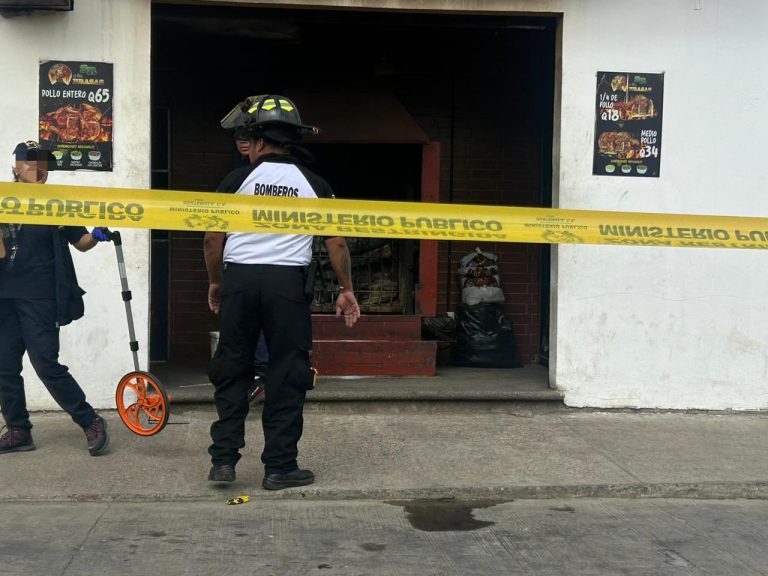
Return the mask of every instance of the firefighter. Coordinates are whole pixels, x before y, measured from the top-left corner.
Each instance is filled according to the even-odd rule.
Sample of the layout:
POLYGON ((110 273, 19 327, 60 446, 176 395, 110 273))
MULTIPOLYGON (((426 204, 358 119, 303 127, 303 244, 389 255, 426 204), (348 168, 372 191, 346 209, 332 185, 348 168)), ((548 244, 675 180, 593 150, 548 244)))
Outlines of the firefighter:
MULTIPOLYGON (((254 351, 259 333, 264 333, 269 351, 269 363, 265 378, 268 383, 262 414, 264 446, 261 458, 264 468, 263 487, 269 491, 314 483, 314 473, 297 466, 298 444, 303 432, 303 408, 306 392, 313 387, 314 373, 310 361, 312 339, 308 269, 312 252, 313 236, 302 234, 279 234, 206 232, 204 242, 205 261, 209 279, 208 305, 220 320, 220 335, 218 347, 209 365, 209 377, 215 388, 214 396, 218 418, 211 426, 212 445, 208 448, 212 463, 208 479, 215 482, 231 482, 236 479, 235 468, 245 443, 245 420, 249 410, 248 392, 254 380, 254 351)), ((235 107, 220 123, 223 128, 234 131, 235 139, 248 139, 250 164, 234 170, 224 178, 218 189, 222 193, 290 198, 333 198, 329 184, 306 167, 309 152, 297 146, 303 136, 318 130, 302 123, 298 109, 290 99, 277 95, 250 96, 235 107)), ((341 286, 336 302, 336 317, 342 317, 348 327, 352 327, 361 314, 351 281, 351 260, 346 241, 339 236, 325 239, 331 264, 341 286)))

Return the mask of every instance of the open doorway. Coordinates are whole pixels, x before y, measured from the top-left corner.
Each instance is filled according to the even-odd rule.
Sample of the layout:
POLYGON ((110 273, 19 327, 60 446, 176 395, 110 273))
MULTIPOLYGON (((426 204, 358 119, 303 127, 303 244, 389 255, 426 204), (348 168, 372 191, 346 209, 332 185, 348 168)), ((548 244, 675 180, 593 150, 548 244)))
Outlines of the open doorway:
MULTIPOLYGON (((423 144, 439 143, 439 202, 551 207, 552 133, 556 18, 507 15, 451 15, 320 10, 168 5, 153 3, 153 88, 154 140, 153 159, 156 181, 172 189, 212 191, 238 160, 230 135, 218 127, 221 116, 246 95, 277 92, 295 99, 306 121, 322 127, 321 139, 306 143, 317 159, 313 169, 328 179, 341 198, 419 200, 423 144)), ((206 305, 207 278, 202 257, 202 234, 174 232, 153 235, 152 361, 198 361, 209 356, 208 332, 217 326, 206 305)), ((498 254, 506 315, 512 320, 518 350, 524 365, 546 362, 549 288, 548 247, 534 244, 479 243, 480 249, 498 254)), ((461 297, 456 275, 459 259, 476 247, 478 243, 439 241, 435 255, 434 309, 438 315, 453 311, 461 297)), ((389 270, 388 286, 397 285, 385 307, 371 313, 413 314, 419 274, 418 243, 396 245, 397 269, 389 270)))

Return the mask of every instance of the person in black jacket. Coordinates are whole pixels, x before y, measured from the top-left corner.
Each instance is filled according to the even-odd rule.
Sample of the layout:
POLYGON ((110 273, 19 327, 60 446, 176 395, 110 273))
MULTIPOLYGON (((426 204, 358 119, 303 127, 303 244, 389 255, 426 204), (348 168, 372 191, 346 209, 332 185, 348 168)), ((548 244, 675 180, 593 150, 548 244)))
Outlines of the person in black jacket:
MULTIPOLYGON (((303 409, 306 392, 313 387, 314 375, 310 361, 312 343, 311 296, 308 283, 313 237, 305 234, 234 233, 206 232, 204 249, 209 281, 208 305, 220 318, 220 335, 218 347, 209 366, 209 376, 215 387, 214 396, 218 417, 211 427, 212 443, 208 450, 212 464, 208 479, 215 482, 235 481, 235 468, 245 443, 245 420, 249 410, 248 391, 254 376, 253 358, 258 335, 264 331, 269 352, 262 420, 264 447, 261 458, 264 468, 263 489, 274 490, 311 484, 315 478, 312 471, 298 468, 298 443, 303 433, 303 409)), ((250 142, 249 155, 251 163, 229 173, 218 188, 218 192, 260 197, 277 196, 296 200, 334 197, 326 181, 307 168, 303 160, 310 154, 296 146, 302 135, 314 129, 303 125, 295 104, 283 95, 251 96, 236 106, 222 121, 222 128, 236 130, 234 138, 247 138, 250 142)), ((331 265, 341 285, 336 302, 336 315, 343 318, 348 327, 354 326, 360 314, 351 279, 351 259, 344 237, 325 239, 331 265)))
MULTIPOLYGON (((102 454, 107 448, 109 440, 104 419, 100 417, 86 400, 84 392, 65 366, 59 363, 59 327, 83 316, 82 290, 78 285, 68 243, 84 253, 100 242, 108 240, 105 228, 96 228, 90 233, 82 226, 54 226, 4 223, 0 226, 3 248, 0 252, 0 407, 6 424, 0 432, 0 454, 35 450, 27 407, 22 372, 22 358, 26 352, 35 371, 54 399, 85 432, 88 451, 93 457, 102 454)), ((14 181, 28 183, 46 183, 50 153, 33 141, 17 144, 14 151, 15 161, 13 168, 14 181)))

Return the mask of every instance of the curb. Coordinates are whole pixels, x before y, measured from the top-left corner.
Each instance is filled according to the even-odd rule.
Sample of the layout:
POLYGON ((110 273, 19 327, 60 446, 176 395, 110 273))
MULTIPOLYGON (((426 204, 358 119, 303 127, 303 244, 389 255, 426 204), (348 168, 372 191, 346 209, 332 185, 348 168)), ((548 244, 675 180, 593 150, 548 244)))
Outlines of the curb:
MULTIPOLYGON (((467 500, 510 501, 514 500, 608 498, 637 499, 643 498, 666 499, 745 499, 768 500, 768 481, 749 482, 649 483, 573 485, 486 487, 350 489, 327 489, 320 487, 286 490, 278 492, 266 492, 254 485, 254 493, 250 494, 251 500, 364 500, 467 500)), ((64 495, 48 497, 0 497, 0 503, 92 502, 115 503, 178 502, 213 501, 227 500, 234 492, 245 493, 250 489, 240 484, 221 486, 220 493, 209 493, 197 495, 141 494, 98 494, 64 495)))

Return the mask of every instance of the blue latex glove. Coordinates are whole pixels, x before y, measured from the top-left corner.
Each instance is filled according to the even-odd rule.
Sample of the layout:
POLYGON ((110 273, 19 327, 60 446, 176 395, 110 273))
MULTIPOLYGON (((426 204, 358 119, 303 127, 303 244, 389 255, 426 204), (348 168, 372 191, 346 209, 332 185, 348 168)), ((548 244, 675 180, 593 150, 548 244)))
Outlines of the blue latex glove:
POLYGON ((94 239, 99 242, 111 241, 111 237, 110 237, 108 228, 104 227, 97 227, 92 230, 91 234, 94 239))

